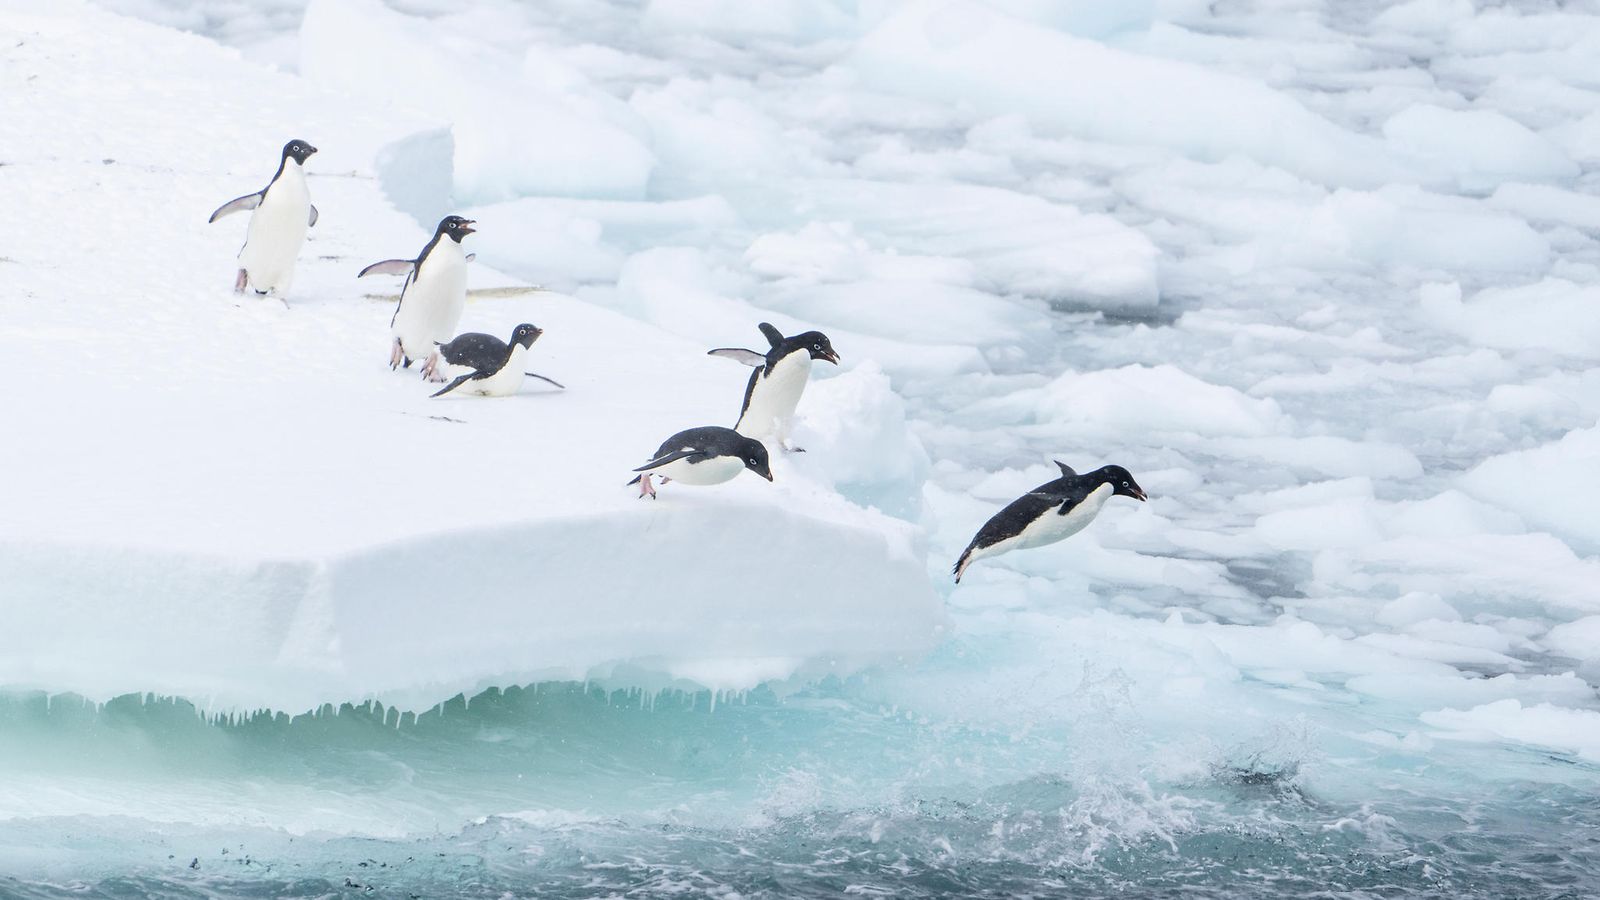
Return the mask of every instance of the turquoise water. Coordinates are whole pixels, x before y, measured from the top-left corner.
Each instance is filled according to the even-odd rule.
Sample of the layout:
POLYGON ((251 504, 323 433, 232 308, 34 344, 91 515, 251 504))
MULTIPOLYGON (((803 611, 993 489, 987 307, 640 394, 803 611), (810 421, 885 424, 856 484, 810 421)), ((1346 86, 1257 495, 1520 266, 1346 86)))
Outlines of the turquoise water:
MULTIPOLYGON (((15 803, 34 774, 56 808, 124 806, 129 815, 50 815, 0 823, 0 871, 29 873, 0 882, 0 895, 22 897, 440 896, 1007 897, 1123 893, 1140 896, 1298 896, 1577 897, 1591 895, 1600 858, 1600 815, 1592 772, 1544 755, 1504 753, 1492 795, 1466 771, 1437 776, 1457 758, 1448 749, 1424 766, 1368 769, 1368 799, 1342 800, 1345 763, 1317 753, 1297 760, 1278 747, 1163 781, 1145 764, 1088 768, 1073 742, 1115 752, 1120 737, 1047 727, 1033 731, 976 729, 878 705, 873 684, 827 684, 782 698, 764 691, 709 706, 709 694, 645 697, 561 684, 492 692, 405 720, 370 706, 305 716, 208 723, 186 704, 128 696, 98 708, 68 698, 14 697, 5 702, 0 752, 15 803), (240 825, 252 812, 264 820, 360 824, 374 839, 240 825), (208 826, 211 815, 237 820, 208 826)), ((1131 729, 1125 753, 1148 760, 1152 745, 1131 729)))

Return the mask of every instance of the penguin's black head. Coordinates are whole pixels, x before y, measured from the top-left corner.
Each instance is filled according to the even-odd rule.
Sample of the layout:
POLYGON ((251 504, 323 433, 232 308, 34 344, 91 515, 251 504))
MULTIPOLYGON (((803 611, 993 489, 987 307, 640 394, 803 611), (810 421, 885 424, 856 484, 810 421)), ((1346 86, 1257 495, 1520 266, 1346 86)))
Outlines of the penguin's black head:
POLYGON ((1113 486, 1113 495, 1127 496, 1142 501, 1147 500, 1147 495, 1125 468, 1115 465, 1110 465, 1102 468, 1100 473, 1105 483, 1113 486))
POLYGON ((810 331, 793 337, 791 340, 799 344, 805 348, 813 359, 822 359, 837 365, 839 361, 839 357, 832 347, 828 337, 823 333, 816 331, 810 331))
POLYGON ((302 140, 294 139, 285 144, 282 151, 282 156, 287 159, 292 159, 296 162, 303 165, 308 158, 317 152, 317 148, 302 140))
POLYGON ((747 469, 765 478, 769 481, 773 481, 773 476, 769 467, 769 457, 767 449, 760 441, 753 439, 746 439, 740 451, 743 463, 747 469))
POLYGON ((529 348, 542 334, 542 329, 528 323, 518 325, 512 332, 511 344, 520 344, 525 348, 529 348))
POLYGON ((436 230, 436 234, 440 234, 448 236, 459 244, 466 235, 476 232, 471 226, 476 222, 456 215, 450 215, 441 220, 436 230))

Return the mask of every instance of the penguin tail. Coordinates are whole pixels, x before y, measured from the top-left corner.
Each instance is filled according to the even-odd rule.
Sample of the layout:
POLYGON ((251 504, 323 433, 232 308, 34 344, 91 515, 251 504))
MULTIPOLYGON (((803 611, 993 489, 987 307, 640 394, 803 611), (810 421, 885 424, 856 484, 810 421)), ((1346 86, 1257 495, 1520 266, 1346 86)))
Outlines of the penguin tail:
POLYGON ((952 568, 955 583, 959 584, 964 573, 965 568, 970 564, 970 557, 977 543, 975 542, 967 547, 960 556, 952 568))

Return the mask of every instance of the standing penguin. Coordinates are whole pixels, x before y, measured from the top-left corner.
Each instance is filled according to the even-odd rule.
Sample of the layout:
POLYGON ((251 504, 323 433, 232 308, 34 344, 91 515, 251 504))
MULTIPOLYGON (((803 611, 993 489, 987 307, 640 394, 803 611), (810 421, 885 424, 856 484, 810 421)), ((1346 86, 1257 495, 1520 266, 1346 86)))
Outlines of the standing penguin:
POLYGON ((525 323, 514 328, 509 344, 489 334, 465 333, 438 347, 445 375, 454 380, 430 396, 437 397, 458 390, 488 396, 508 396, 519 391, 525 375, 538 378, 561 388, 565 386, 546 377, 522 370, 522 362, 532 345, 543 334, 542 330, 531 324, 525 323))
POLYGON ((435 347, 452 338, 464 307, 466 290, 466 266, 476 255, 464 253, 461 242, 468 235, 474 233, 473 221, 451 214, 440 221, 432 238, 416 259, 391 259, 372 264, 361 270, 358 278, 375 273, 407 276, 390 326, 393 337, 390 362, 392 369, 402 365, 408 368, 415 359, 426 359, 421 374, 434 382, 446 380, 438 368, 438 358, 435 347))
POLYGON ((1119 495, 1145 501, 1148 497, 1125 468, 1113 464, 1079 476, 1067 465, 1057 461, 1063 476, 1036 488, 1006 506, 982 527, 952 568, 958 584, 967 567, 977 560, 1011 551, 1041 546, 1062 540, 1080 531, 1090 523, 1110 496, 1119 495))
POLYGON ((704 426, 679 432, 661 444, 651 461, 632 471, 644 473, 627 483, 640 485, 639 498, 656 498, 656 491, 651 482, 652 476, 660 476, 663 484, 674 479, 690 485, 712 485, 729 481, 746 468, 772 482, 768 452, 761 442, 720 426, 704 426))
POLYGON ((815 330, 786 338, 771 324, 763 322, 758 325, 771 347, 765 354, 741 348, 721 348, 708 351, 708 355, 731 359, 756 368, 748 381, 739 418, 734 428, 741 434, 754 437, 773 436, 782 448, 803 453, 803 448, 792 447, 789 442, 789 429, 800 398, 808 381, 813 359, 822 359, 837 365, 839 358, 826 335, 815 330))
POLYGON ((307 232, 318 221, 318 211, 310 202, 303 164, 318 148, 296 138, 282 147, 279 167, 269 184, 260 191, 231 200, 213 212, 208 223, 238 211, 253 210, 245 243, 238 255, 240 265, 235 284, 235 293, 243 293, 247 286, 262 296, 272 292, 281 298, 286 294, 292 281, 296 259, 307 232))

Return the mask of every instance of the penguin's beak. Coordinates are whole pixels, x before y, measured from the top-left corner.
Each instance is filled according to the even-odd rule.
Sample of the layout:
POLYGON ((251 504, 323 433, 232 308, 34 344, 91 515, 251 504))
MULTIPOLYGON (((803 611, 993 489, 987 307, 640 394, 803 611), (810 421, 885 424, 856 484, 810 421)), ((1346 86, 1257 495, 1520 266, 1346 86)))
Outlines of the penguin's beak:
POLYGON ((477 229, 470 227, 470 226, 475 224, 475 220, 465 220, 465 222, 459 229, 462 233, 467 234, 475 233, 477 229))
POLYGON ((774 477, 770 471, 763 473, 765 478, 770 482, 774 482, 774 477))
POLYGON ((838 365, 840 360, 839 355, 831 349, 823 351, 822 357, 826 360, 833 364, 838 365))
POLYGON ((316 154, 319 149, 313 146, 307 145, 307 154, 308 156, 316 154))
POLYGON ((1147 494, 1142 488, 1135 486, 1132 490, 1132 496, 1141 501, 1147 501, 1147 494))

